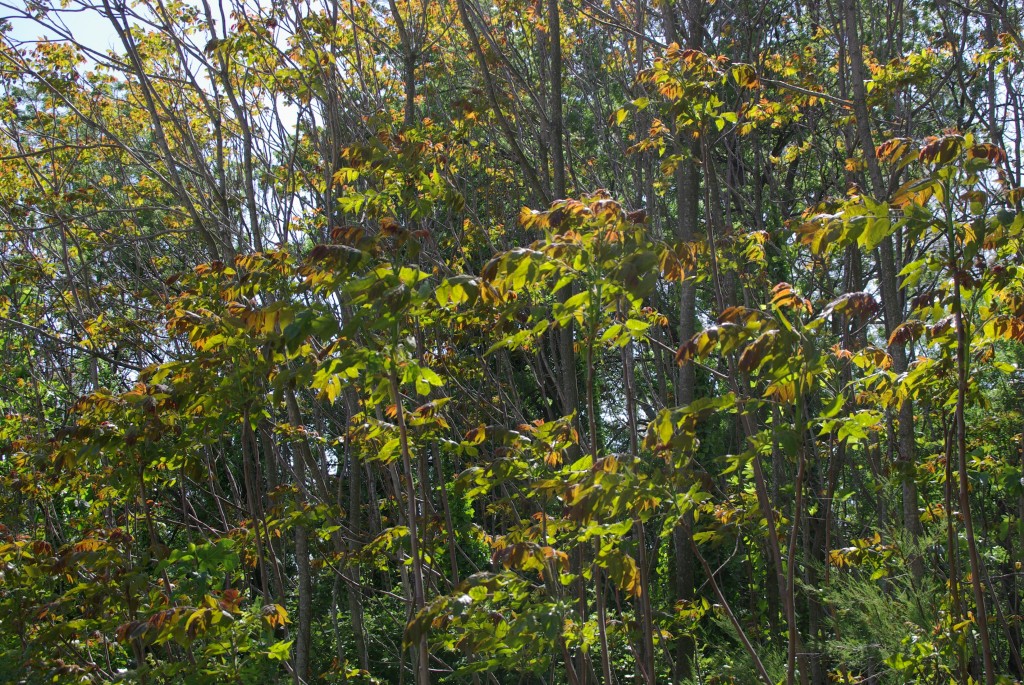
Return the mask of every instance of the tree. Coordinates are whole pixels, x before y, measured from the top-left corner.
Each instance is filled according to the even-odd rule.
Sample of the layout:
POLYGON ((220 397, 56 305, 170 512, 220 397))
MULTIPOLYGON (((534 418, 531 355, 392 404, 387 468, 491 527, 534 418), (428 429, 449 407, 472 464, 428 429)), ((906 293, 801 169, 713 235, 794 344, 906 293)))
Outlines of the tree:
POLYGON ((1024 317, 1019 7, 1013 4, 755 3, 473 2, 191 3, 78 1, 6 5, 0 78, 0 355, 0 676, 9 681, 552 683, 998 683, 1023 678, 1020 581, 1024 552, 1020 378, 1024 317), (75 29, 84 14, 108 23, 111 49, 98 50, 75 29), (25 26, 48 38, 24 42, 25 26))

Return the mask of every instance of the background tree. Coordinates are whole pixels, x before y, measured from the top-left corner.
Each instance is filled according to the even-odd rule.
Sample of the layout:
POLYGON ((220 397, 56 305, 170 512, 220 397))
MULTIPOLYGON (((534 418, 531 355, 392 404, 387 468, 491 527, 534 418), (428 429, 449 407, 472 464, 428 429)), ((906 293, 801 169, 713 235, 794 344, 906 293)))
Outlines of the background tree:
POLYGON ((1019 366, 1023 336, 1020 8, 1013 3, 605 2, 348 1, 282 3, 74 2, 3 5, 0 58, 0 388, 0 676, 13 681, 551 683, 1002 683, 1020 678, 1024 498, 1019 366), (82 16, 108 27, 103 41, 81 34, 82 16))

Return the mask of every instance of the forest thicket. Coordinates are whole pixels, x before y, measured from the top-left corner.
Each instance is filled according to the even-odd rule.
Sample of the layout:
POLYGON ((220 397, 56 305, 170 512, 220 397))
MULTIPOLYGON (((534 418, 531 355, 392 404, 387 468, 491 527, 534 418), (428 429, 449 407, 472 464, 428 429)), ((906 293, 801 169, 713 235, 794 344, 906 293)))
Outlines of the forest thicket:
POLYGON ((1022 174, 1024 37, 1017 0, 0 0, 0 682, 31 683, 741 684, 1007 684, 1024 680, 1024 180, 1022 174))

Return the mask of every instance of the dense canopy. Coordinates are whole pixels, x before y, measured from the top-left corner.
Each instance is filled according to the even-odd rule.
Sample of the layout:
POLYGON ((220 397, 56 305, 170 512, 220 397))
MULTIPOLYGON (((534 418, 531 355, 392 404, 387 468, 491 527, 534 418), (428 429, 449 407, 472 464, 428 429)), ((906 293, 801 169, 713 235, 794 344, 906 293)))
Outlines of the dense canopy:
POLYGON ((1022 176, 1024 37, 1019 0, 216 0, 0 0, 0 682, 21 683, 741 684, 1008 684, 1024 680, 1024 180, 1022 176))

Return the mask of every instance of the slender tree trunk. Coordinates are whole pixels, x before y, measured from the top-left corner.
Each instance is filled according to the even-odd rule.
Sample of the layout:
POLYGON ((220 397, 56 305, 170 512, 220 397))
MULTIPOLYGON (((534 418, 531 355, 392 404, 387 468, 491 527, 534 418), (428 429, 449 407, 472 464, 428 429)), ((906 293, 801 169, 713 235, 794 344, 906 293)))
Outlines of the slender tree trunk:
MULTIPOLYGON (((843 0, 846 46, 850 64, 852 93, 858 135, 876 201, 887 201, 888 190, 877 159, 867 103, 866 76, 862 53, 863 49, 858 30, 858 0, 843 0)), ((906 399, 898 410, 897 443, 898 447, 897 462, 902 489, 904 529, 917 541, 923 531, 918 510, 918 495, 914 467, 915 455, 914 412, 912 400, 906 399)), ((878 269, 886 333, 888 337, 903 321, 902 293, 898 281, 898 273, 901 268, 896 259, 894 236, 888 235, 881 242, 878 249, 878 269)), ((904 344, 895 344, 889 347, 895 373, 904 373, 908 367, 907 353, 904 344)), ((916 554, 911 557, 911 570, 916 581, 920 581, 924 573, 923 560, 916 554)))
MULTIPOLYGON (((651 600, 650 563, 647 554, 647 543, 644 523, 639 518, 634 521, 633 536, 637 544, 640 581, 640 594, 636 601, 641 630, 640 651, 637 660, 642 678, 647 685, 654 685, 656 677, 653 635, 654 631, 651 600)), ((623 381, 627 416, 630 464, 635 468, 639 457, 638 428, 636 413, 636 398, 634 344, 630 342, 622 348, 623 381)))
MULTIPOLYGON (((398 380, 396 360, 392 359, 390 364, 389 379, 391 398, 394 404, 399 434, 407 512, 412 562, 412 582, 413 616, 425 607, 425 597, 422 562, 419 547, 420 543, 419 539, 417 503, 417 492, 413 480, 412 458, 405 418, 405 414, 398 380)), ((419 635, 414 646, 416 655, 415 674, 417 685, 430 685, 430 678, 426 634, 419 635)))
MULTIPOLYGON (((697 164, 691 149, 686 148, 682 140, 684 133, 677 130, 672 140, 675 151, 682 158, 675 169, 676 220, 673 233, 674 240, 680 243, 692 243, 697 232, 700 190, 700 179, 697 164)), ((684 515, 683 525, 678 525, 672 533, 674 570, 673 577, 673 592, 677 601, 690 601, 694 599, 695 577, 694 561, 691 549, 692 512, 684 515)), ((679 343, 684 344, 696 333, 696 283, 691 277, 680 282, 678 307, 679 321, 679 343)), ((680 634, 675 643, 675 683, 688 678, 692 675, 696 646, 692 635, 680 634)), ((694 365, 688 361, 678 369, 673 385, 677 406, 687 406, 696 398, 696 378, 694 365)), ((670 43, 680 43, 678 21, 673 4, 667 1, 663 8, 667 37, 670 43)), ((688 47, 700 49, 699 42, 690 41, 688 47)), ((691 17, 691 24, 700 23, 691 17)), ((691 36, 696 31, 691 27, 691 36)))
MULTIPOLYGON (((298 604, 294 671, 295 679, 300 683, 310 682, 311 633, 312 615, 312 588, 309 549, 309 532, 306 524, 300 523, 295 526, 295 552, 298 583, 298 604)), ((305 509, 307 496, 305 478, 307 464, 311 462, 312 458, 308 445, 303 438, 293 444, 293 471, 295 476, 297 489, 297 503, 300 510, 305 509)), ((300 411, 293 387, 287 387, 285 394, 286 406, 289 422, 293 428, 299 428, 302 424, 300 411)))
POLYGON ((389 6, 395 26, 398 32, 402 53, 403 83, 404 89, 404 113, 403 128, 408 129, 414 126, 416 119, 416 65, 417 55, 411 23, 414 18, 410 16, 403 18, 394 0, 389 0, 389 6))
MULTIPOLYGON (((550 130, 549 148, 551 153, 552 191, 555 200, 566 198, 566 168, 564 152, 563 81, 563 61, 561 41, 561 18, 558 0, 547 0, 549 52, 550 110, 549 114, 550 130)), ((566 415, 579 410, 576 362, 574 348, 574 326, 571 321, 557 331, 557 364, 560 376, 562 407, 562 413, 566 415)), ((571 286, 565 286, 555 294, 563 304, 573 294, 571 286)))
MULTIPOLYGON (((959 278, 953 277, 954 289, 953 313, 957 342, 956 356, 958 377, 955 421, 958 470, 959 502, 967 545, 979 638, 981 645, 986 685, 996 685, 996 673, 990 637, 986 604, 982 580, 984 576, 981 559, 978 553, 970 502, 970 485, 967 468, 966 427, 965 412, 968 388, 968 361, 970 349, 966 323, 964 319, 962 294, 959 278)), ((947 208, 949 252, 950 264, 959 264, 955 229, 953 225, 951 209, 947 208)))
MULTIPOLYGON (((347 543, 347 549, 353 557, 358 548, 363 529, 363 504, 362 477, 363 471, 350 439, 346 435, 345 446, 345 457, 347 465, 348 487, 348 520, 351 533, 347 543)), ((354 639, 357 659, 361 669, 369 671, 369 659, 363 615, 363 607, 361 570, 357 561, 351 561, 345 570, 349 617, 354 639)), ((356 403, 348 392, 346 398, 347 416, 350 417, 356 413, 356 403)), ((341 497, 341 475, 339 471, 339 505, 341 497)), ((375 502, 370 503, 376 507, 375 502)))

